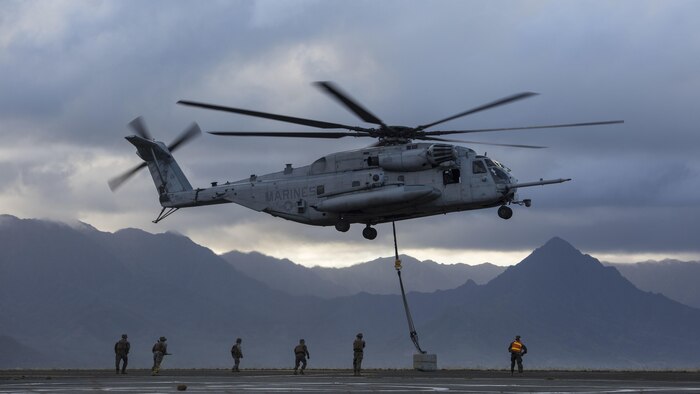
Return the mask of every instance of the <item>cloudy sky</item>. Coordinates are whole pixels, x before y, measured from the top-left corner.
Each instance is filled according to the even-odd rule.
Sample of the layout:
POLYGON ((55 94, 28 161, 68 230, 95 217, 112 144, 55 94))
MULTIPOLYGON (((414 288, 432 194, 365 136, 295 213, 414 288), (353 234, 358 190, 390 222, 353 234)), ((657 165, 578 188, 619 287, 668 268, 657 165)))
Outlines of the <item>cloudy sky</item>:
MULTIPOLYGON (((397 222, 400 250, 420 258, 445 262, 514 264, 553 236, 561 236, 586 253, 614 262, 665 258, 700 259, 700 158, 700 31, 697 27, 700 2, 688 1, 194 1, 0 1, 0 213, 69 222, 82 221, 108 232, 131 226, 151 232, 177 231, 218 252, 254 250, 307 265, 341 266, 393 254, 390 224, 378 225, 379 238, 365 241, 357 224, 347 233, 289 222, 231 204, 182 210, 157 225, 151 223, 160 209, 150 176, 144 170, 113 194, 106 180, 140 162, 133 147, 125 141, 127 122, 142 114, 153 134, 167 143, 194 120, 205 130, 299 130, 295 125, 175 105, 178 99, 188 99, 369 127, 311 85, 312 81, 333 80, 386 122, 411 126, 428 123, 516 92, 535 91, 539 96, 443 124, 449 129, 514 126, 624 119, 625 125, 483 134, 468 139, 490 142, 547 145, 546 151, 472 145, 510 167, 521 181, 570 176, 573 182, 521 190, 521 197, 533 199, 532 208, 516 207, 513 219, 499 220, 494 209, 397 222)), ((281 170, 287 162, 301 167, 328 153, 363 147, 373 142, 365 139, 309 140, 218 137, 206 134, 175 154, 194 187, 281 170)))

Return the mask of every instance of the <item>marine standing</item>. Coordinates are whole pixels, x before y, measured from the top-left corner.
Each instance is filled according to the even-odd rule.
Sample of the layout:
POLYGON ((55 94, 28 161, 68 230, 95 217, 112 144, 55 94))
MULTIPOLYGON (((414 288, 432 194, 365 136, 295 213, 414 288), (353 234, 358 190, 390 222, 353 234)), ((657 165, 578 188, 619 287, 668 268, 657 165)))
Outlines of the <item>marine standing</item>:
POLYGON ((301 363, 300 375, 301 373, 303 376, 307 363, 307 358, 310 359, 310 356, 304 339, 300 339, 299 344, 294 348, 295 360, 294 375, 296 375, 298 369, 301 363))
POLYGON ((239 372, 240 359, 243 358, 242 348, 241 346, 242 340, 241 338, 237 338, 234 345, 232 346, 231 350, 231 354, 234 360, 234 365, 232 369, 232 372, 239 372))
POLYGON ((361 366, 363 358, 363 351, 365 347, 365 342, 363 339, 363 333, 358 333, 353 343, 353 362, 354 376, 361 376, 361 366))
POLYGON ((508 350, 511 355, 511 376, 514 372, 515 363, 517 362, 518 368, 518 373, 523 373, 523 369, 522 358, 527 352, 527 348, 521 341, 519 335, 516 335, 515 340, 508 345, 508 350))
POLYGON ((130 344, 127 339, 127 334, 123 334, 118 342, 115 343, 114 349, 116 360, 116 373, 119 374, 120 370, 120 364, 123 360, 121 370, 122 375, 127 373, 125 372, 128 362, 128 354, 130 350, 130 344))
POLYGON ((152 348, 154 363, 152 369, 152 375, 156 375, 159 373, 161 364, 165 355, 168 355, 167 350, 167 342, 166 344, 167 339, 164 337, 160 337, 158 341, 154 345, 152 348))

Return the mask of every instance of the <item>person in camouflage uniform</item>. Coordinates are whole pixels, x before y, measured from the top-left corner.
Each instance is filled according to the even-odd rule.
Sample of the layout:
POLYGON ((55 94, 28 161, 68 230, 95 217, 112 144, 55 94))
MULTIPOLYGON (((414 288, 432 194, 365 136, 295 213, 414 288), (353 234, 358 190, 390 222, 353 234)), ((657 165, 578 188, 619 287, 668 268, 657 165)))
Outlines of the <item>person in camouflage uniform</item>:
POLYGON ((120 364, 123 360, 123 363, 121 369, 121 374, 126 374, 126 369, 128 362, 128 354, 130 350, 130 344, 127 339, 127 335, 123 334, 118 342, 115 343, 114 350, 116 358, 116 373, 119 374, 120 370, 120 364))
POLYGON ((241 343, 242 343, 242 339, 241 338, 237 338, 235 343, 232 347, 231 350, 231 354, 234 360, 234 365, 232 369, 232 372, 239 372, 240 359, 243 358, 241 343))
POLYGON ((154 363, 152 369, 152 375, 156 375, 159 373, 161 364, 165 355, 170 355, 167 351, 167 342, 166 344, 167 339, 164 337, 160 337, 158 341, 156 342, 152 348, 154 363))
POLYGON ((365 347, 365 342, 363 339, 363 333, 358 333, 353 343, 353 362, 354 376, 361 376, 361 366, 363 358, 363 351, 365 347))
POLYGON ((301 364, 300 374, 304 375, 303 374, 307 364, 307 358, 311 359, 304 339, 300 339, 299 344, 294 348, 295 360, 294 375, 296 375, 300 365, 301 364))

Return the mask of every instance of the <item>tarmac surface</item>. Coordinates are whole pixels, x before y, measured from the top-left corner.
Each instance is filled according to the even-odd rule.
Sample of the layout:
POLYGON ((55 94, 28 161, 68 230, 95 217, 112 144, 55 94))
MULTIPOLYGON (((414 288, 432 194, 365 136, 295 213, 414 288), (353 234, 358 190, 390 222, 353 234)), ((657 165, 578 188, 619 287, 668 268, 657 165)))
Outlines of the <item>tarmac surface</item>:
POLYGON ((350 370, 307 370, 305 375, 293 375, 290 370, 242 370, 238 374, 225 370, 189 370, 162 370, 159 376, 151 376, 148 370, 131 370, 125 375, 117 375, 110 370, 0 370, 0 393, 70 393, 103 392, 132 393, 169 393, 180 392, 177 386, 186 385, 185 392, 237 393, 242 392, 269 393, 293 393, 376 392, 404 393, 434 392, 477 393, 675 393, 700 393, 700 371, 529 371, 511 376, 510 371, 500 370, 441 370, 434 372, 422 372, 411 370, 368 370, 363 372, 363 376, 355 377, 350 370))

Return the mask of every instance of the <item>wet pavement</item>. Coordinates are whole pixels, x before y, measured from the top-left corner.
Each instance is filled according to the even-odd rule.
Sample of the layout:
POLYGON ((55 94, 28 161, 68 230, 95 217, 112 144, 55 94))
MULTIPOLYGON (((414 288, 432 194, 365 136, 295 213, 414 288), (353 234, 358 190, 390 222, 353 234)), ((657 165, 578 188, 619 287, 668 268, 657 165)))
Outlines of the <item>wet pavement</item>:
POLYGON ((700 371, 530 371, 512 376, 508 370, 441 370, 434 372, 421 372, 410 370, 366 370, 361 377, 354 377, 351 370, 308 370, 305 375, 293 375, 289 370, 244 370, 235 374, 227 370, 208 370, 189 369, 185 370, 163 370, 159 376, 151 376, 148 370, 132 370, 126 375, 115 375, 113 371, 99 370, 0 370, 0 393, 76 393, 85 392, 150 393, 166 393, 179 392, 186 386, 185 392, 237 393, 242 392, 273 393, 293 392, 297 393, 368 392, 396 392, 515 393, 527 392, 544 393, 700 393, 700 371))

